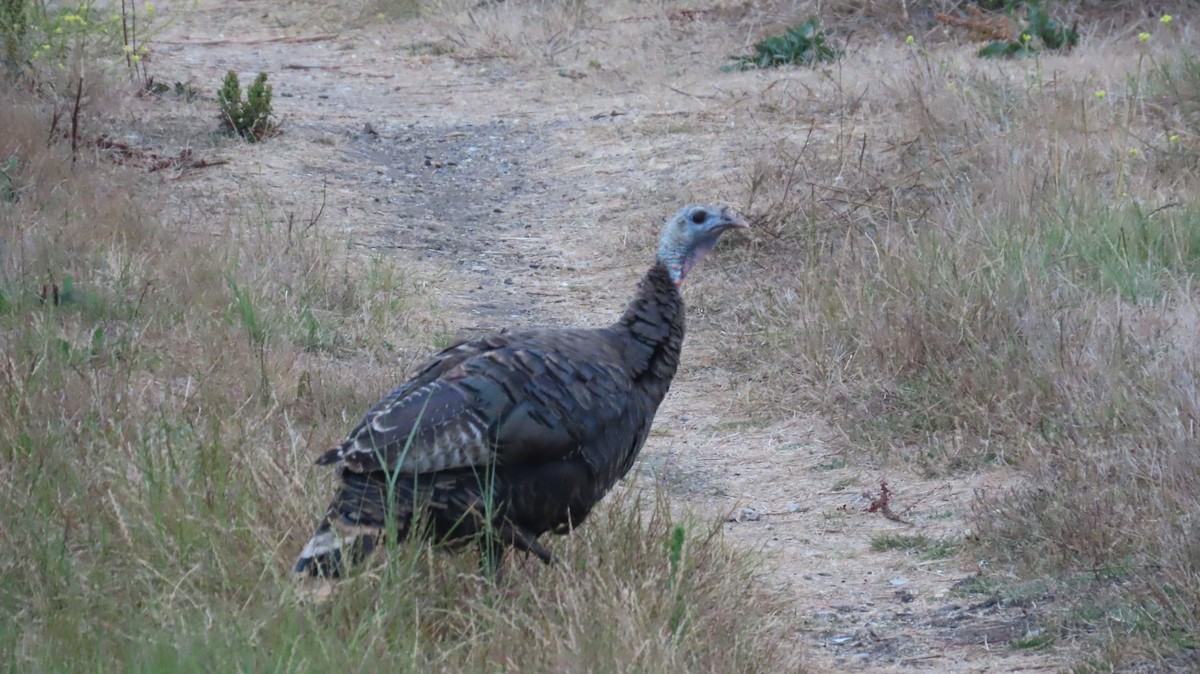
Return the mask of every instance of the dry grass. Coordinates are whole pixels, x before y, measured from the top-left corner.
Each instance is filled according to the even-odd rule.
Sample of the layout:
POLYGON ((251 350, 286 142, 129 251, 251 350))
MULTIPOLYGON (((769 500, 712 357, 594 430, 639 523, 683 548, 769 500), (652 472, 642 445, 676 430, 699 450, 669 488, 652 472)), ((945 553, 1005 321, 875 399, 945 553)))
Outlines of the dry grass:
POLYGON ((1076 598, 1105 594, 1107 602, 1063 619, 1064 636, 1100 630, 1121 641, 1093 664, 1136 660, 1135 650, 1192 649, 1200 621, 1200 570, 1197 565, 1200 464, 1196 457, 1198 311, 1195 276, 1200 270, 1200 119, 1200 64, 1184 54, 1195 47, 1191 32, 1146 22, 1108 38, 1094 32, 1074 54, 1000 63, 976 60, 969 51, 890 45, 864 50, 824 76, 782 78, 757 98, 761 146, 745 180, 761 240, 738 256, 754 286, 704 307, 740 344, 741 397, 748 413, 774 418, 816 409, 837 423, 847 443, 939 475, 1004 463, 1024 467, 1026 480, 1003 494, 981 494, 973 518, 979 554, 1007 573, 1073 578, 1086 571, 1094 586, 1065 593, 1076 598), (1154 31, 1147 43, 1135 38, 1142 29, 1154 31))
MULTIPOLYGON (((821 71, 729 74, 729 100, 745 113, 725 151, 746 160, 743 191, 759 237, 738 251, 723 246, 689 299, 701 330, 725 331, 720 353, 744 412, 763 421, 816 410, 837 425, 847 446, 936 475, 1014 464, 1025 478, 1004 493, 978 495, 970 554, 1004 577, 1050 580, 1064 599, 1053 641, 1085 643, 1095 668, 1135 663, 1154 653, 1177 665, 1196 649, 1200 600, 1196 438, 1200 244, 1200 71, 1189 26, 1138 22, 1135 3, 1070 5, 1086 38, 1074 54, 1008 62, 978 62, 971 47, 902 45, 907 21, 886 3, 824 2, 826 26, 842 35, 862 29, 842 64, 821 71)), ((164 226, 151 184, 85 156, 74 168, 62 143, 45 144, 46 104, 5 92, 0 157, 18 156, 11 192, 0 183, 0 518, 0 539, 9 551, 0 568, 0 652, 19 669, 379 669, 465 671, 769 671, 781 668, 779 604, 756 593, 747 564, 697 522, 672 520, 659 500, 620 493, 581 531, 558 544, 563 568, 520 565, 498 589, 478 580, 473 561, 406 545, 317 607, 301 601, 285 572, 329 486, 309 462, 402 372, 394 364, 430 347, 429 318, 407 272, 388 259, 349 257, 312 212, 289 218, 261 195, 242 196, 246 216, 183 235, 164 226), (69 276, 74 295, 46 303, 69 276)), ((699 81, 764 33, 815 11, 813 3, 675 5, 569 2, 511 2, 423 9, 430 37, 462 63, 484 60, 587 77, 587 86, 620 91, 651 82, 699 81)), ((942 545, 914 539, 879 541, 881 547, 942 545)), ((636 234, 629 245, 644 250, 651 235, 636 234)))
MULTIPOLYGON (((437 336, 409 273, 390 259, 356 257, 323 230, 319 203, 302 215, 280 213, 263 193, 224 195, 243 204, 236 219, 211 216, 181 232, 162 211, 171 183, 113 166, 90 150, 73 160, 66 142, 45 140, 54 102, 7 88, 0 104, 0 157, 16 159, 0 187, 0 516, 4 555, 0 563, 0 658, 20 671, 107 670, 134 671, 302 671, 343 669, 409 671, 766 671, 780 666, 776 604, 756 593, 747 560, 726 548, 707 525, 671 519, 658 496, 629 492, 608 502, 581 533, 557 545, 564 566, 519 565, 498 588, 480 582, 473 559, 444 556, 414 544, 351 582, 320 606, 304 602, 288 572, 328 493, 330 476, 311 467, 315 452, 333 442, 375 397, 398 380, 413 351, 428 352, 437 336)), ((87 124, 120 117, 86 96, 87 124)))

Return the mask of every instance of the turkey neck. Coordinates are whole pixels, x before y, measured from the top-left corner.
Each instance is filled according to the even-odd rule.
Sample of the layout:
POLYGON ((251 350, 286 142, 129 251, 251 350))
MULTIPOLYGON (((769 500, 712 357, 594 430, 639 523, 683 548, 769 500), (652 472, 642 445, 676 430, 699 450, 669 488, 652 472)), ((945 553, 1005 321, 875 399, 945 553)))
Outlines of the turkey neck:
POLYGON ((652 396, 658 400, 664 396, 677 369, 685 330, 685 312, 683 300, 666 267, 660 263, 650 268, 639 283, 637 296, 630 302, 621 318, 614 327, 624 338, 624 355, 635 381, 648 388, 652 396))

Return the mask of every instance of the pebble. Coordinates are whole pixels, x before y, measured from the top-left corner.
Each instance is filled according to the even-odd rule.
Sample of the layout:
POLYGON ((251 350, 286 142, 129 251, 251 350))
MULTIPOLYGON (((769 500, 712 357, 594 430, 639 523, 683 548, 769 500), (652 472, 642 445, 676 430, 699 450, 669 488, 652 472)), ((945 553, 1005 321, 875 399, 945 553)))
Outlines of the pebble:
POLYGON ((787 509, 789 513, 795 513, 801 510, 801 507, 799 503, 793 503, 795 502, 787 504, 787 509))
POLYGON ((761 516, 757 510, 750 508, 742 508, 736 515, 730 516, 726 521, 733 522, 739 522, 756 521, 760 520, 761 516))

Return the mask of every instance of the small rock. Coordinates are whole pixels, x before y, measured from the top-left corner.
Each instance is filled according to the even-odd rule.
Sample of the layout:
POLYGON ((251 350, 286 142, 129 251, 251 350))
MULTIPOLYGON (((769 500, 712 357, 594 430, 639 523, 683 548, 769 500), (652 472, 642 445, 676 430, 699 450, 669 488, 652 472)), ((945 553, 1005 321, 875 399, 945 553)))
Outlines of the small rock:
POLYGON ((761 515, 757 510, 750 508, 742 508, 736 515, 728 519, 728 521, 744 522, 753 521, 760 521, 761 515))
POLYGON ((793 513, 800 512, 801 508, 800 504, 792 502, 787 505, 787 509, 789 513, 793 513))
POLYGON ((905 585, 909 582, 906 578, 898 577, 890 580, 889 583, 894 586, 901 586, 905 585))

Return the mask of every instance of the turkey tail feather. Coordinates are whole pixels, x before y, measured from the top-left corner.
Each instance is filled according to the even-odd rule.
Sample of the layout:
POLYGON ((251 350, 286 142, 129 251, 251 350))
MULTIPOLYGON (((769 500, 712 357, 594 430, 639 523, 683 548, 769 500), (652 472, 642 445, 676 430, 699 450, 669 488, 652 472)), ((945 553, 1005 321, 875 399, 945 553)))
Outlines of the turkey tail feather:
MULTIPOLYGON (((387 483, 380 474, 361 474, 347 473, 338 492, 308 543, 304 547, 294 568, 296 574, 334 578, 342 576, 347 568, 364 560, 382 543, 385 527, 387 483)), ((412 491, 400 490, 395 501, 398 506, 395 513, 399 540, 403 540, 407 535, 412 513, 411 505, 404 507, 405 503, 411 504, 412 491)))
POLYGON ((315 463, 315 465, 325 466, 334 464, 341 460, 343 453, 342 447, 336 447, 325 452, 319 457, 315 463))

